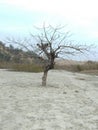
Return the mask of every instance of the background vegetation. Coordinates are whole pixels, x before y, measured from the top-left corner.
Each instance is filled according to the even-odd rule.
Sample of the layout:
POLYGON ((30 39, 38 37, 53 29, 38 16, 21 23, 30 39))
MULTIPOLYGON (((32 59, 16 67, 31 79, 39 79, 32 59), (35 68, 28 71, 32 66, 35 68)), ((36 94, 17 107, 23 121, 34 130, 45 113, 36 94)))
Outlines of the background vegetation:
MULTIPOLYGON (((42 72, 43 70, 42 64, 39 60, 39 62, 36 61, 38 60, 37 58, 35 62, 33 55, 35 54, 28 52, 24 52, 23 50, 16 48, 15 48, 11 45, 8 46, 10 47, 6 47, 4 43, 2 42, 0 42, 0 69, 8 69, 16 71, 20 71, 33 72, 42 72)), ((80 63, 76 61, 76 63, 75 64, 71 63, 73 64, 66 64, 66 63, 62 65, 57 64, 55 65, 55 69, 63 69, 69 71, 76 72, 80 72, 85 73, 94 74, 98 75, 98 62, 92 61, 88 61, 82 62, 80 63)))

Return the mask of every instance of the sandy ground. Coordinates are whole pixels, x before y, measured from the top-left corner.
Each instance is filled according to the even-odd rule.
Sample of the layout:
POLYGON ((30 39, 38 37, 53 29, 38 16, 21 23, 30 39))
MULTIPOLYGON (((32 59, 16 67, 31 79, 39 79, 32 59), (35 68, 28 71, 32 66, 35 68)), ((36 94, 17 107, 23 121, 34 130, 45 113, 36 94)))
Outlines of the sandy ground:
POLYGON ((5 70, 0 70, 0 130, 98 130, 98 76, 94 76, 82 74, 68 72, 64 71, 60 71, 54 70, 49 72, 48 79, 48 83, 47 87, 42 87, 41 85, 41 81, 42 73, 33 73, 17 72, 13 72, 5 70))

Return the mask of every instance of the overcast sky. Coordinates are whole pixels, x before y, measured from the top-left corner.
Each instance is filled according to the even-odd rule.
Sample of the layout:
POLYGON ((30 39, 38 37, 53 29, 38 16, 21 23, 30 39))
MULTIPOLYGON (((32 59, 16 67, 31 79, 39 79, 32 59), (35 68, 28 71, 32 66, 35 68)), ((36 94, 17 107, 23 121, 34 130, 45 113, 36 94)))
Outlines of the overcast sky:
POLYGON ((8 36, 18 35, 19 36, 25 36, 31 32, 33 31, 33 26, 40 26, 45 22, 46 24, 50 24, 54 26, 61 24, 62 25, 67 25, 67 27, 66 29, 70 31, 73 35, 74 40, 91 43, 95 43, 97 46, 98 44, 98 0, 0 0, 0 39, 3 39, 8 36))

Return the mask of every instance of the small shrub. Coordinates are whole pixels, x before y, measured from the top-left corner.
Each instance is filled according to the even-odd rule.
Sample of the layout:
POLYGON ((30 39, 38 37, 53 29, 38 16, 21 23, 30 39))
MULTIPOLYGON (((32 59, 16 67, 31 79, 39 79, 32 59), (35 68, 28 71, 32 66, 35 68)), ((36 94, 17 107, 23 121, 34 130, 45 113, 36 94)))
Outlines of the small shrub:
POLYGON ((77 69, 77 71, 82 71, 82 69, 81 65, 76 65, 77 69))

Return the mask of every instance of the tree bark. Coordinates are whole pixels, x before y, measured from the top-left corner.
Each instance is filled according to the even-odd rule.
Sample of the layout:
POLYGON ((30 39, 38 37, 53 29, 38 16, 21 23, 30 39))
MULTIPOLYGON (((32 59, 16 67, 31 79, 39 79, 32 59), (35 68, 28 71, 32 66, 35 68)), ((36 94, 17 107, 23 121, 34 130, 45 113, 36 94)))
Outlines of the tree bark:
POLYGON ((45 70, 42 78, 42 86, 46 86, 47 79, 47 75, 48 71, 47 69, 46 72, 45 70))
POLYGON ((48 71, 54 68, 54 59, 52 62, 44 67, 44 73, 42 79, 42 86, 46 86, 47 81, 47 77, 48 71))

